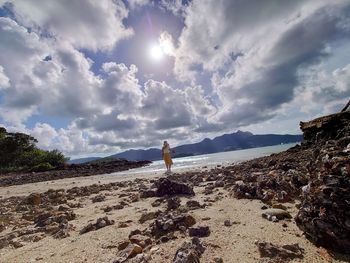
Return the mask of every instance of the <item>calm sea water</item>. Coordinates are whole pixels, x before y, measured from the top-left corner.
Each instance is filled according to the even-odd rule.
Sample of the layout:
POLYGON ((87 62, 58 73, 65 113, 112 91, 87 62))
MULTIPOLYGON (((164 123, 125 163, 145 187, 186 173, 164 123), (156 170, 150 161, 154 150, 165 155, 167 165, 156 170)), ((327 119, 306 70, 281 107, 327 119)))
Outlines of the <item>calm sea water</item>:
MULTIPOLYGON (((219 164, 226 165, 240 162, 260 157, 269 155, 273 153, 277 153, 288 149, 296 145, 296 143, 290 143, 292 144, 287 144, 264 147, 254 148, 249 149, 232 151, 209 154, 193 156, 178 158, 173 159, 172 171, 176 172, 185 169, 199 168, 199 167, 216 165, 219 164)), ((148 166, 134 169, 130 170, 126 172, 122 172, 123 174, 128 173, 134 174, 154 172, 165 171, 165 166, 163 160, 154 161, 154 162, 148 166)))

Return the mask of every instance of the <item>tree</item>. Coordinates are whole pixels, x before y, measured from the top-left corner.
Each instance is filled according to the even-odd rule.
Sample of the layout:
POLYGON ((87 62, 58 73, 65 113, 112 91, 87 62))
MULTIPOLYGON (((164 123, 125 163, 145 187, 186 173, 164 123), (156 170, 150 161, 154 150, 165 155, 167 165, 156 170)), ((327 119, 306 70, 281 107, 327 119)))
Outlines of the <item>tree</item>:
POLYGON ((32 170, 33 167, 38 167, 42 168, 48 167, 51 169, 58 166, 64 164, 67 160, 63 154, 57 150, 47 151, 42 150, 36 147, 37 140, 33 137, 29 135, 22 133, 8 133, 4 127, 0 127, 0 168, 12 168, 8 170, 14 170, 18 169, 25 170, 32 170))
POLYGON ((23 153, 33 151, 35 148, 35 143, 38 141, 34 137, 21 133, 10 133, 6 132, 6 129, 2 128, 0 131, 0 165, 14 165, 19 156, 21 156, 23 153))

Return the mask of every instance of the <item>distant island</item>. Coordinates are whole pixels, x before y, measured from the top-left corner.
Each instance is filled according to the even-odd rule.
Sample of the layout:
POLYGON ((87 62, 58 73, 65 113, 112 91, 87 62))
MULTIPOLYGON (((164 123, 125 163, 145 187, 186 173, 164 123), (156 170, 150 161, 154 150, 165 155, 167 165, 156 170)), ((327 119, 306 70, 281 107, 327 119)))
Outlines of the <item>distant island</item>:
MULTIPOLYGON (((276 134, 255 135, 250 132, 238 131, 234 133, 221 135, 212 139, 206 138, 200 142, 197 143, 181 145, 173 148, 176 153, 172 156, 175 158, 220 152, 237 150, 261 147, 270 146, 281 144, 302 142, 303 138, 303 135, 292 135, 286 134, 282 135, 276 134)), ((68 162, 77 164, 99 160, 114 159, 125 159, 131 161, 135 161, 148 160, 153 161, 161 159, 161 150, 156 148, 151 148, 145 150, 141 149, 135 150, 134 149, 126 151, 102 158, 100 157, 91 157, 76 159, 68 162)))

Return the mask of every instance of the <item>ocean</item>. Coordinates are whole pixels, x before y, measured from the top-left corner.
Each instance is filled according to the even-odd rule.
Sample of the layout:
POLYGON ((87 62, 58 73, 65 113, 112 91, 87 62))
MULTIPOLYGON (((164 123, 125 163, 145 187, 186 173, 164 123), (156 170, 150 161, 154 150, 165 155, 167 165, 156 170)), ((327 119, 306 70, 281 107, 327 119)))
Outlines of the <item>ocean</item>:
MULTIPOLYGON (((223 152, 208 154, 185 157, 177 158, 173 159, 172 172, 178 172, 182 170, 193 169, 202 167, 206 166, 223 165, 227 165, 253 159, 256 158, 284 151, 296 145, 298 143, 292 143, 288 144, 283 144, 279 145, 239 150, 223 152)), ((163 160, 153 162, 148 166, 143 167, 121 172, 123 174, 136 174, 158 172, 165 171, 165 166, 163 160)))

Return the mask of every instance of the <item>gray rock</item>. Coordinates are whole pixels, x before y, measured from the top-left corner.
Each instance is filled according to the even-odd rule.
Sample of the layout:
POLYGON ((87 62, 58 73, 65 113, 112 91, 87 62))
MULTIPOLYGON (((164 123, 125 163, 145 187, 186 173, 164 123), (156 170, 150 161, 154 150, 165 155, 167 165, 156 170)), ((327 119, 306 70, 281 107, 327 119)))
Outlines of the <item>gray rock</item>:
POLYGON ((271 209, 267 209, 262 212, 262 217, 269 219, 267 218, 271 217, 271 219, 274 215, 278 220, 281 220, 285 218, 292 218, 292 216, 286 211, 281 209, 273 208, 269 208, 271 209))

